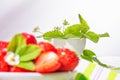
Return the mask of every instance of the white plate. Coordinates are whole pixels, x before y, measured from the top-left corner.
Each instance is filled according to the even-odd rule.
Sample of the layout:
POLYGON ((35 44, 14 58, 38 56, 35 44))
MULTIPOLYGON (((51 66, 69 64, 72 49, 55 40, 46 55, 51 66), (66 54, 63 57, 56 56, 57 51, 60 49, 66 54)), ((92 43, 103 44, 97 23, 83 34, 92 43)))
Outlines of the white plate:
POLYGON ((9 72, 0 72, 0 80, 73 80, 73 79, 75 72, 64 72, 52 73, 46 74, 34 73, 30 72, 32 73, 26 73, 28 72, 24 73, 20 73, 14 72, 15 73, 9 72))

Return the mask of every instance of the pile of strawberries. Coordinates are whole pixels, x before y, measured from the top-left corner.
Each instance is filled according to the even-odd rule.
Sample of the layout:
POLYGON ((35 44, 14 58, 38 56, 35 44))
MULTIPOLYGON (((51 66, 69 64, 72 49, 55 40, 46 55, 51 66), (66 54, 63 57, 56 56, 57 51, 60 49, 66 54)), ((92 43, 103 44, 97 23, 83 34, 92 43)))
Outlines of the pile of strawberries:
POLYGON ((40 54, 37 58, 33 60, 35 68, 35 70, 33 71, 28 70, 18 67, 17 67, 13 65, 8 65, 4 58, 6 56, 7 52, 7 47, 9 43, 9 42, 4 41, 0 41, 0 72, 32 72, 47 73, 59 71, 73 71, 78 64, 79 63, 79 59, 75 53, 76 52, 71 51, 70 49, 64 48, 57 48, 50 43, 49 42, 41 41, 37 42, 36 38, 32 35, 28 33, 20 33, 24 38, 26 40, 26 44, 33 44, 37 46, 42 50, 40 54))

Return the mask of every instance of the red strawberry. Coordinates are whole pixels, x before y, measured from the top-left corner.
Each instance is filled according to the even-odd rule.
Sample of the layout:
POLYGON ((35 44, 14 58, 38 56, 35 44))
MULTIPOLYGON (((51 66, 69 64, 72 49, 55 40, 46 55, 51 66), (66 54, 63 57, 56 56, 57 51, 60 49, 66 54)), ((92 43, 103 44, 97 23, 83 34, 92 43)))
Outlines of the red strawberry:
POLYGON ((8 64, 5 62, 4 57, 5 56, 7 52, 7 48, 8 42, 2 41, 0 41, 0 73, 1 71, 4 72, 8 71, 8 64))
POLYGON ((45 73, 54 72, 60 68, 61 64, 59 61, 59 58, 56 53, 52 52, 48 52, 44 53, 41 53, 37 60, 35 62, 35 70, 36 72, 45 73))
POLYGON ((56 49, 51 43, 47 42, 40 42, 37 44, 41 49, 42 47, 42 51, 43 53, 46 52, 53 51, 54 52, 58 51, 56 49))
POLYGON ((9 72, 30 72, 30 71, 25 69, 14 66, 9 66, 9 72))
POLYGON ((68 49, 64 48, 59 48, 57 51, 57 53, 60 59, 61 65, 60 69, 58 70, 63 71, 70 71, 74 70, 74 68, 78 65, 79 61, 79 59, 75 53, 75 52, 72 51, 68 49))
POLYGON ((4 50, 0 50, 0 60, 3 60, 5 56, 7 53, 8 52, 4 50))
POLYGON ((0 72, 7 72, 8 70, 8 64, 3 60, 5 59, 1 59, 0 62, 0 72))
POLYGON ((31 34, 25 33, 25 32, 20 34, 24 35, 22 36, 25 37, 27 44, 36 44, 37 42, 36 38, 31 34))
POLYGON ((4 48, 7 48, 8 42, 4 41, 0 41, 0 50, 4 48))

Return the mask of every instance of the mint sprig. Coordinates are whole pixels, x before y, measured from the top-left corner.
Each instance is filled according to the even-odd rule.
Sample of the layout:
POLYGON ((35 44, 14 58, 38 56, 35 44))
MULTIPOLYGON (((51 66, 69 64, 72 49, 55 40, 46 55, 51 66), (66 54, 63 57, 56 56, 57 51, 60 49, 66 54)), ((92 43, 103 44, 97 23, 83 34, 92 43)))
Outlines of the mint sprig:
POLYGON ((41 49, 35 45, 33 44, 29 44, 27 45, 24 37, 20 34, 16 34, 12 39, 8 45, 7 49, 9 53, 10 52, 14 52, 12 53, 17 54, 20 56, 20 63, 17 65, 13 65, 15 66, 29 70, 34 71, 35 69, 34 64, 32 60, 33 60, 38 57, 41 51, 41 49))
POLYGON ((84 53, 80 55, 82 58, 91 62, 95 62, 101 66, 108 68, 109 68, 111 67, 99 61, 95 53, 92 51, 88 49, 86 49, 82 52, 84 53))
POLYGON ((80 22, 79 24, 75 24, 71 25, 69 23, 66 19, 64 20, 63 25, 65 27, 61 28, 64 30, 59 29, 55 29, 50 31, 48 31, 44 33, 39 35, 38 38, 42 37, 46 40, 49 40, 55 38, 67 39, 70 38, 86 38, 94 42, 95 43, 97 43, 101 37, 109 37, 109 34, 108 33, 104 33, 100 34, 94 32, 90 30, 90 28, 88 24, 83 17, 79 14, 78 13, 78 17, 80 22))

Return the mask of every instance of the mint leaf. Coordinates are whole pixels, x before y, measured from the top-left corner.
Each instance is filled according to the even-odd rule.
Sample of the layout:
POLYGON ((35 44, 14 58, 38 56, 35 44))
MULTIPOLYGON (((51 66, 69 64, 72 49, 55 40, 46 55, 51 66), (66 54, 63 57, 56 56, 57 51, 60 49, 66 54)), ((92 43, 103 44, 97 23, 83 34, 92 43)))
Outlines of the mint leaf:
POLYGON ((86 76, 85 75, 81 73, 77 73, 75 76, 75 79, 73 80, 88 80, 86 76))
POLYGON ((100 38, 101 37, 109 37, 109 35, 106 31, 106 33, 100 34, 98 34, 100 38))
POLYGON ((76 31, 80 31, 80 30, 82 26, 83 25, 77 24, 73 24, 75 25, 68 26, 64 31, 65 36, 66 34, 70 34, 72 32, 76 31))
POLYGON ((100 65, 101 66, 108 68, 109 68, 109 66, 101 62, 97 59, 97 57, 93 51, 86 49, 83 51, 83 54, 81 54, 81 57, 86 60, 93 62, 93 61, 100 65))
POLYGON ((16 65, 17 67, 24 68, 24 69, 34 71, 35 69, 34 63, 31 61, 27 61, 25 62, 20 62, 20 64, 16 65))
POLYGON ((83 55, 79 55, 82 56, 80 57, 91 62, 93 62, 93 59, 91 57, 83 55))
POLYGON ((82 35, 86 36, 85 37, 89 39, 95 43, 97 43, 99 39, 99 36, 95 33, 91 31, 88 32, 82 35))
POLYGON ((91 57, 96 56, 94 52, 88 49, 87 49, 83 51, 83 54, 86 56, 90 56, 91 57))
POLYGON ((26 42, 24 38, 21 34, 16 34, 12 39, 8 45, 7 50, 11 52, 14 52, 15 53, 18 48, 24 48, 22 47, 26 46, 26 42))
POLYGON ((38 57, 41 51, 41 49, 35 45, 31 44, 30 44, 25 47, 27 48, 25 48, 23 53, 20 57, 20 61, 27 61, 32 60, 38 57))
POLYGON ((63 33, 60 31, 55 29, 55 30, 44 33, 43 37, 45 40, 49 40, 53 38, 62 38, 63 37, 63 33))
POLYGON ((79 13, 78 15, 80 22, 83 26, 81 31, 84 33, 88 31, 90 29, 87 23, 79 13))

